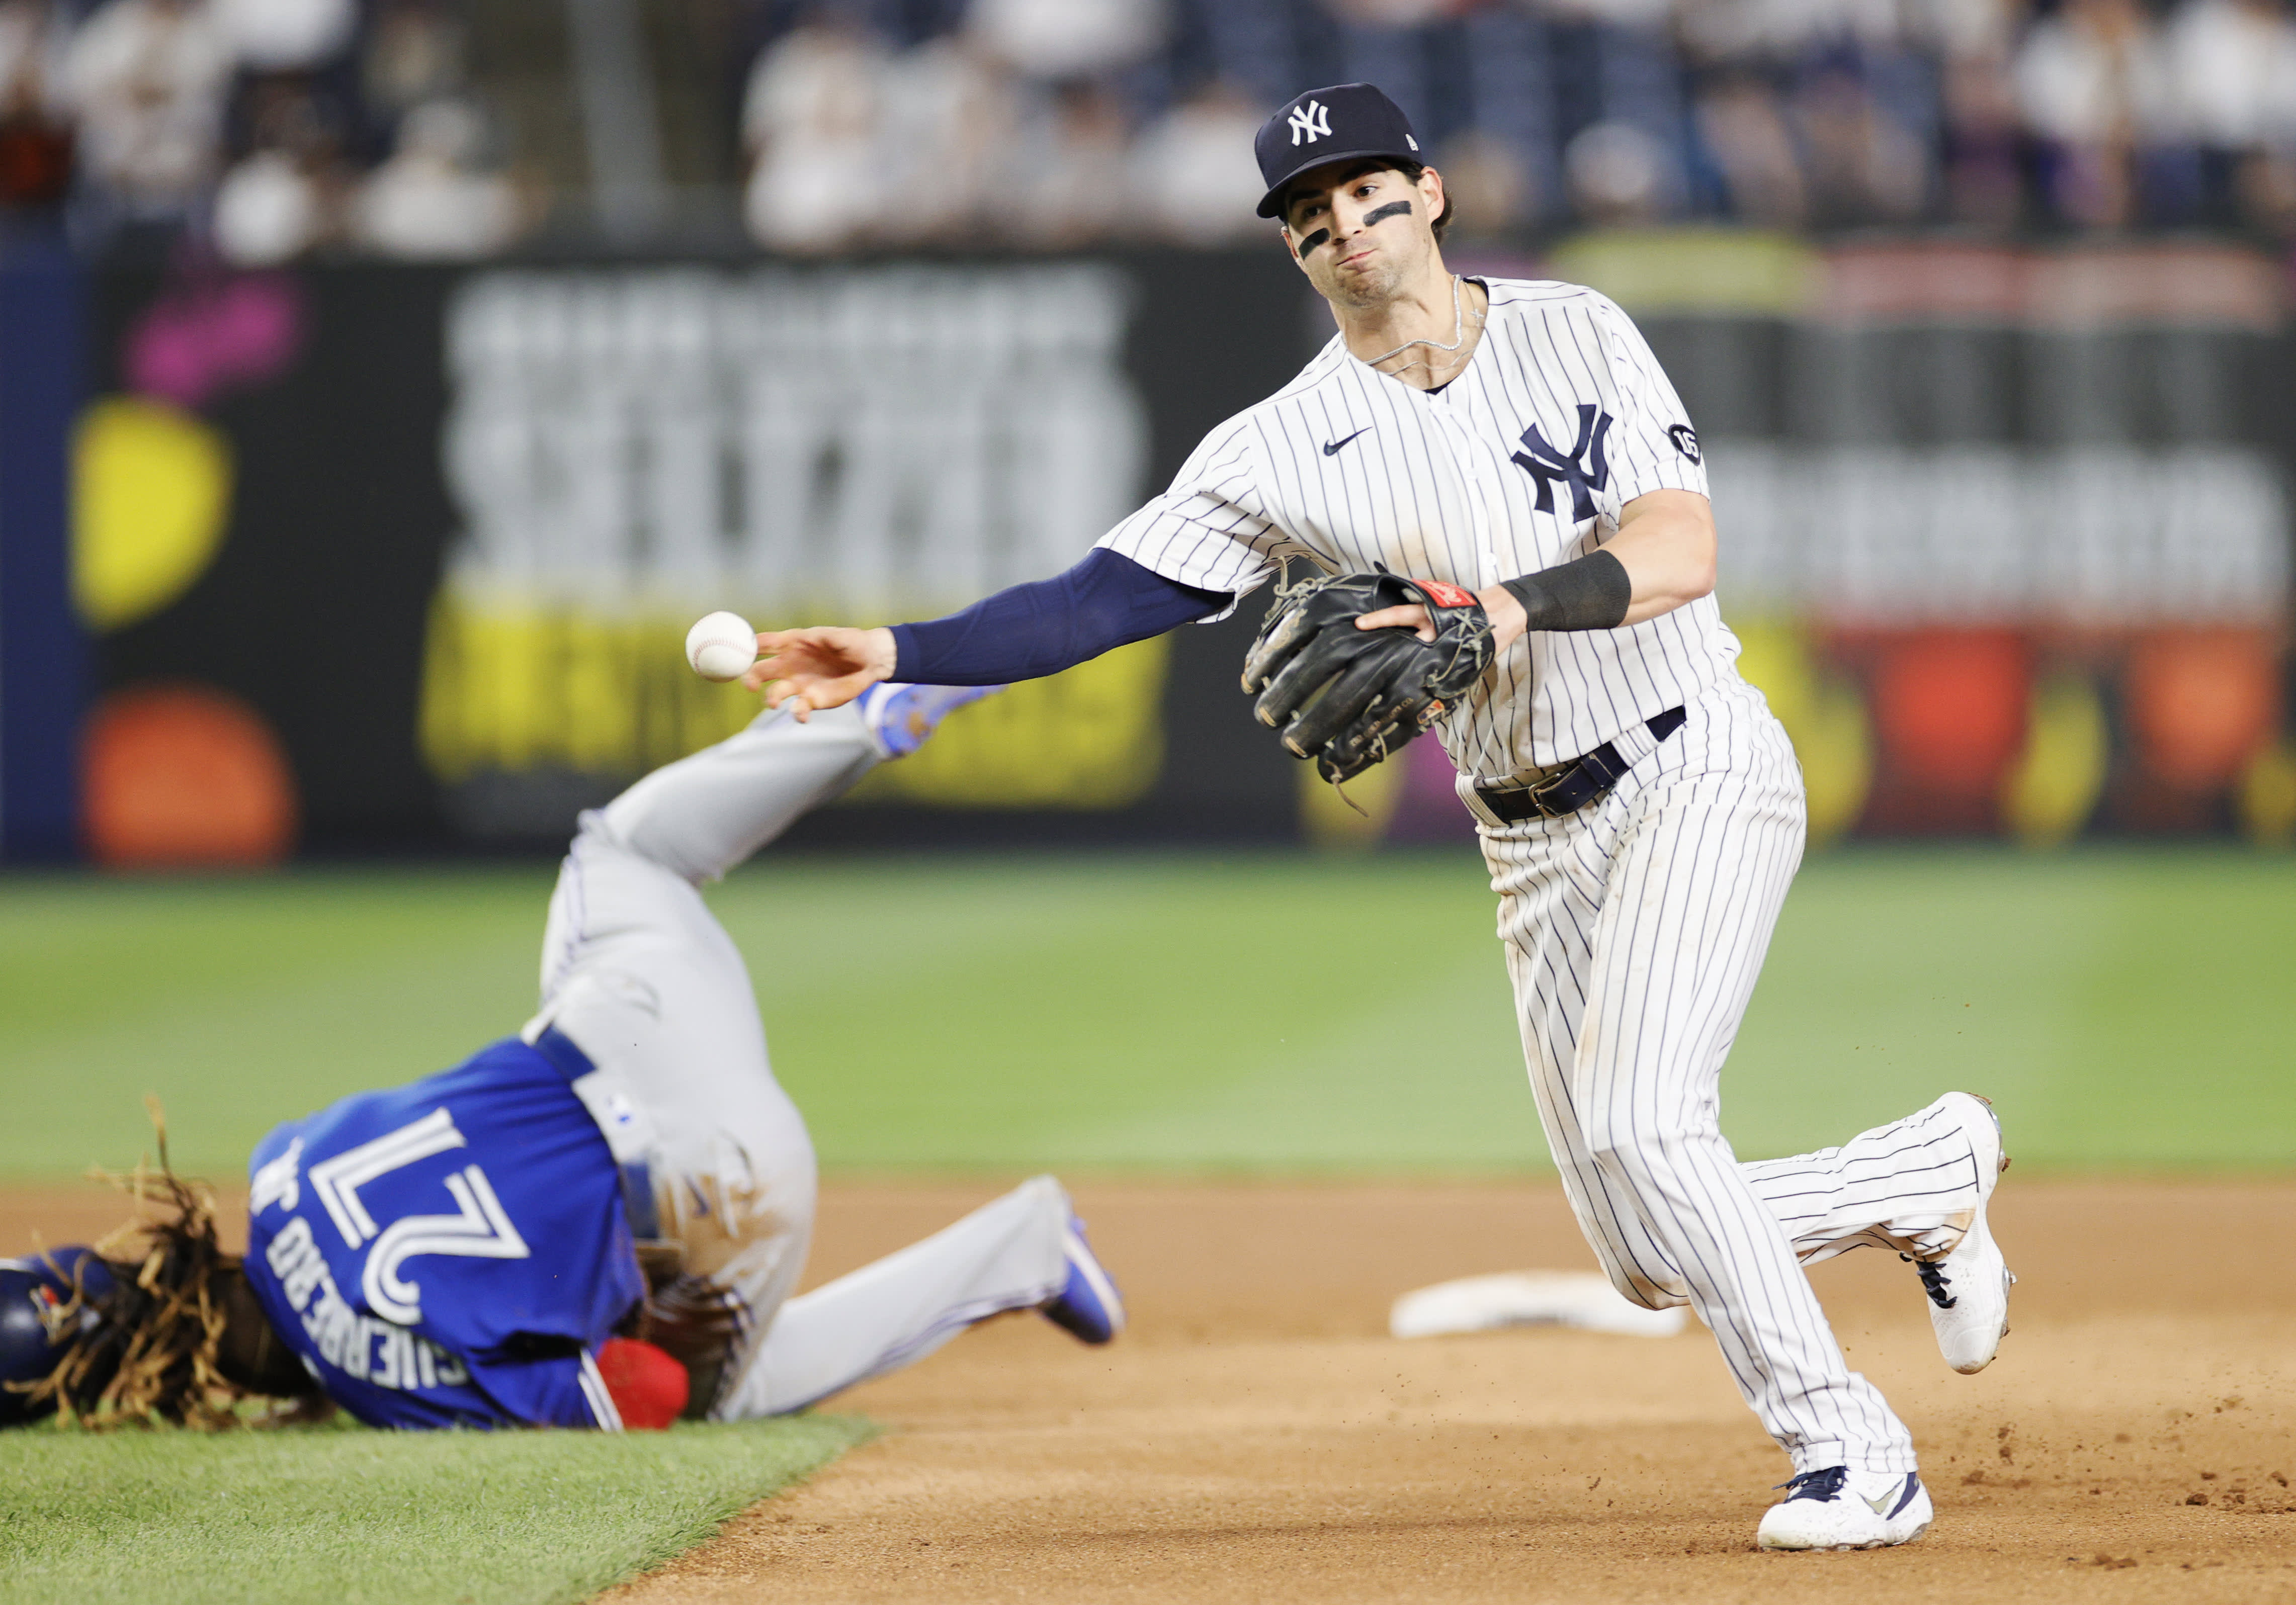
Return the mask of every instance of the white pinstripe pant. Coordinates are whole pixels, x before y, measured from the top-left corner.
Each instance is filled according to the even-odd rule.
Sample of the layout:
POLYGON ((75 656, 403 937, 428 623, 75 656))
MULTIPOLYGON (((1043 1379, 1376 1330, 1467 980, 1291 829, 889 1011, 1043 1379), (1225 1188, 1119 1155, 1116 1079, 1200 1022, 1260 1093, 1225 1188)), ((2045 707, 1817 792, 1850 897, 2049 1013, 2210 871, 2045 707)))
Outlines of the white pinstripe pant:
POLYGON ((1605 1271, 1625 1296, 1652 1308, 1688 1303, 1712 1331, 1747 1402, 1801 1472, 1837 1465, 1898 1474, 1916 1469, 1912 1438, 1875 1388, 1849 1368, 1800 1265, 1871 1241, 1939 1254, 1956 1242, 1976 1198, 1976 1164, 1964 1134, 1930 1110, 1862 1135, 1837 1151, 1741 1166, 1718 1128, 1718 1082, 1802 850, 1806 822, 1801 775, 1788 738, 1756 691, 1728 673, 1688 708, 1685 724, 1662 744, 1638 727, 1619 746, 1639 761, 1609 798, 1578 815, 1483 831, 1533 1089, 1569 1200, 1605 1271))

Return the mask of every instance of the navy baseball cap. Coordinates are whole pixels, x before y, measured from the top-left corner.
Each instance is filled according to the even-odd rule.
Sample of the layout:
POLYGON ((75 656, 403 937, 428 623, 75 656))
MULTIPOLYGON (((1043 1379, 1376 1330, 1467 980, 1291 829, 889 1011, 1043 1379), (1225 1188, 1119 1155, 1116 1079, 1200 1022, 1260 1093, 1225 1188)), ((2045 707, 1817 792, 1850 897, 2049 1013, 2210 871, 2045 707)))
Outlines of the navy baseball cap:
POLYGON ((1260 217, 1280 217, 1284 188, 1301 173, 1332 161, 1378 158, 1420 162, 1423 160, 1407 117, 1385 94, 1371 84, 1351 83, 1312 90, 1293 99, 1264 123, 1255 138, 1255 151, 1267 192, 1257 209, 1260 217))

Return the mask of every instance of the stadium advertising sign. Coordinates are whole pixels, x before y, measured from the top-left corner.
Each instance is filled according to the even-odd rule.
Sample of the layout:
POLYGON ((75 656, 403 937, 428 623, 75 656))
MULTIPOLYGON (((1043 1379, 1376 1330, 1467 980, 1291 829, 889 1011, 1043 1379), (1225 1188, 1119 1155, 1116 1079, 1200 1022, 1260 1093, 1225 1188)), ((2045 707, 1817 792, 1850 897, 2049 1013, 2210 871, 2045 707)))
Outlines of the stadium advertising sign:
MULTIPOLYGON (((729 606, 765 627, 824 618, 929 616, 1071 563, 1218 420, 1280 382, 1304 354, 1290 270, 1282 261, 1185 258, 1003 265, 562 266, 449 272, 359 266, 282 274, 102 277, 94 346, 111 357, 81 432, 82 505, 119 510, 134 573, 96 626, 102 695, 91 725, 88 815, 96 856, 110 863, 260 862, 294 848, 551 842, 628 780, 754 717, 756 700, 691 674, 679 643, 693 617, 729 606), (1218 380, 1143 335, 1159 298, 1190 300, 1213 284, 1229 299, 1238 361, 1218 380), (183 527, 154 549, 147 502, 183 527)), ((814 838, 904 840, 1284 837, 1295 831, 1292 765, 1261 738, 1233 683, 1249 619, 1135 646, 970 709, 913 760, 882 768, 843 807, 807 822, 814 838)))
MULTIPOLYGON (((928 616, 1066 565, 1176 469, 1210 427, 1284 383, 1329 327, 1280 256, 1179 254, 1053 261, 758 265, 573 265, 452 270, 357 265, 268 273, 104 273, 88 285, 87 396, 70 448, 70 591, 94 652, 95 701, 81 735, 82 836, 110 864, 264 862, 294 850, 550 842, 628 778, 735 728, 755 703, 686 670, 679 640, 695 616, 730 607, 761 625, 928 616)), ((1684 397, 1718 502, 1724 613, 1802 758, 1815 833, 2007 832, 2040 845, 2096 831, 2296 831, 2296 756, 2286 733, 2291 341, 2272 266, 2238 248, 2190 244, 2030 250, 1867 244, 1823 253, 1787 239, 1685 233, 1587 238, 1543 264, 1486 264, 1594 283, 1633 312, 1684 397)), ((1349 786, 1356 814, 1268 741, 1234 684, 1258 600, 1223 626, 1185 628, 966 710, 933 744, 802 827, 816 840, 1456 838, 1469 829, 1439 749, 1422 741, 1349 786)), ((23 542, 60 539, 59 519, 28 515, 22 471, 0 517, 9 573, 33 573, 23 542)))
MULTIPOLYGON (((1123 364, 1131 285, 1113 266, 1074 264, 1012 269, 915 266, 729 274, 675 268, 534 270, 480 274, 457 286, 447 305, 444 463, 459 523, 430 622, 422 693, 422 752, 475 835, 537 835, 563 823, 567 775, 609 787, 730 733, 757 713, 753 696, 693 678, 676 644, 700 613, 726 606, 768 629, 829 618, 934 617, 1009 584, 1061 570, 1135 505, 1148 450, 1146 405, 1123 364)), ((974 806, 1107 807, 1136 801, 1157 775, 1167 643, 1150 642, 1013 692, 954 726, 914 764, 886 766, 871 793, 974 806)))

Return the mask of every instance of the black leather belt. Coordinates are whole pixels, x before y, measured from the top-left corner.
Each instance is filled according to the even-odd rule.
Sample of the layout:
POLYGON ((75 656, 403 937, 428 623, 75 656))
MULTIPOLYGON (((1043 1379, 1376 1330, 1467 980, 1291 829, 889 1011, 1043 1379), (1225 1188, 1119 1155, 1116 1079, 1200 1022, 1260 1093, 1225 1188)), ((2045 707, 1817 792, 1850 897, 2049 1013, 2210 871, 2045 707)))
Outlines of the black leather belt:
MULTIPOLYGON (((1494 790, 1476 788, 1477 799, 1494 815, 1508 824, 1541 817, 1562 817, 1578 812, 1609 794, 1631 766, 1611 741, 1563 766, 1532 786, 1494 790)), ((1664 742, 1686 721, 1685 708, 1677 707, 1646 720, 1646 727, 1657 741, 1664 742)))

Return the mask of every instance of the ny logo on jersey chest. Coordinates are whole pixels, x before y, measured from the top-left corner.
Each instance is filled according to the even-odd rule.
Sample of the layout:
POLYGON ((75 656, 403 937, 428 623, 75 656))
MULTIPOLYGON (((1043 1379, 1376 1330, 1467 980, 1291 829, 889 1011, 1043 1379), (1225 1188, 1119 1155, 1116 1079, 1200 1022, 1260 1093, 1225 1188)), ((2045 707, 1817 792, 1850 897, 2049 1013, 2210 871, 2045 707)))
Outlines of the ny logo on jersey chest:
POLYGON ((1513 454, 1511 460, 1531 474, 1538 485, 1537 511, 1546 513, 1554 511, 1554 486, 1565 483, 1571 492, 1573 521, 1584 521, 1597 516, 1592 494, 1606 489, 1609 477, 1603 441, 1614 419, 1592 403, 1578 405, 1578 437, 1566 454, 1547 441, 1535 423, 1520 436, 1524 450, 1513 454))

